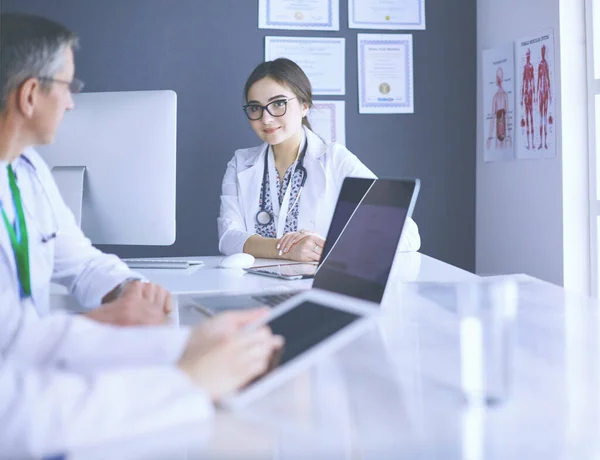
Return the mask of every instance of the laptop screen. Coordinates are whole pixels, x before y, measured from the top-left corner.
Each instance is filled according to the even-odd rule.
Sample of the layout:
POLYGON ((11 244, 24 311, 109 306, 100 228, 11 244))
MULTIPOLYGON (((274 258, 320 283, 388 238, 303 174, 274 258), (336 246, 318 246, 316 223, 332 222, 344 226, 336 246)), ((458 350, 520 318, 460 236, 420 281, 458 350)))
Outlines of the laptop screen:
POLYGON ((342 191, 348 188, 367 194, 361 202, 347 189, 344 194, 340 193, 332 225, 340 225, 339 238, 331 238, 334 228, 330 229, 327 240, 333 240, 329 249, 325 248, 322 264, 315 277, 313 287, 379 303, 382 299, 405 221, 412 202, 415 189, 415 180, 394 180, 380 179, 375 181, 367 179, 346 179, 342 191), (354 182, 361 184, 353 188, 354 182))
POLYGON ((355 178, 351 180, 345 180, 342 185, 338 199, 327 235, 325 245, 319 262, 319 266, 326 259, 332 247, 337 241, 340 235, 356 208, 376 179, 355 178))

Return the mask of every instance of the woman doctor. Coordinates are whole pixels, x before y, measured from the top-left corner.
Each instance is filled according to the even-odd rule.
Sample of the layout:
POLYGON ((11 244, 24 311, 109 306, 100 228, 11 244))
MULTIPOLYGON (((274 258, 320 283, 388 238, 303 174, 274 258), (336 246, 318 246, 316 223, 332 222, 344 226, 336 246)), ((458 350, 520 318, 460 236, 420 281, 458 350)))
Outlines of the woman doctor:
MULTIPOLYGON (((345 177, 376 177, 355 155, 337 143, 325 144, 312 130, 306 117, 312 105, 312 92, 309 80, 299 66, 289 59, 281 58, 262 63, 253 70, 245 85, 244 92, 246 103, 243 109, 254 131, 264 143, 256 147, 237 150, 228 165, 223 179, 220 215, 218 219, 219 250, 226 255, 244 252, 256 257, 285 259, 308 262, 319 260, 340 189, 345 177)), ((417 225, 409 218, 398 248, 403 251, 417 251, 421 245, 417 225)))

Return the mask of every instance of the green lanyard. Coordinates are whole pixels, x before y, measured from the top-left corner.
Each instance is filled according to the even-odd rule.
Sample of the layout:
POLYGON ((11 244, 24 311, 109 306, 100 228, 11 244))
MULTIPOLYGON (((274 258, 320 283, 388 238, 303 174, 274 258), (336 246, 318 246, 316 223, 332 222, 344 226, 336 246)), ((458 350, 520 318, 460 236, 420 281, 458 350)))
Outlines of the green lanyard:
POLYGON ((21 196, 12 167, 10 165, 7 167, 8 171, 9 184, 13 199, 17 216, 17 227, 18 233, 8 219, 3 208, 2 215, 11 243, 17 264, 17 269, 23 297, 31 297, 30 266, 28 240, 28 236, 22 203, 21 196))

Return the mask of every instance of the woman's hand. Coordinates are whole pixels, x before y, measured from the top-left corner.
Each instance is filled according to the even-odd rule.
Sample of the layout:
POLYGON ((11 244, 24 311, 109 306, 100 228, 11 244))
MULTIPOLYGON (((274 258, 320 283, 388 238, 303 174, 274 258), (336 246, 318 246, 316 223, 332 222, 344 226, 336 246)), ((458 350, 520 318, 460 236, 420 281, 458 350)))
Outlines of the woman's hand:
POLYGON ((285 259, 303 262, 319 262, 326 240, 316 233, 305 230, 301 230, 298 232, 291 232, 286 234, 278 241, 279 256, 285 259))

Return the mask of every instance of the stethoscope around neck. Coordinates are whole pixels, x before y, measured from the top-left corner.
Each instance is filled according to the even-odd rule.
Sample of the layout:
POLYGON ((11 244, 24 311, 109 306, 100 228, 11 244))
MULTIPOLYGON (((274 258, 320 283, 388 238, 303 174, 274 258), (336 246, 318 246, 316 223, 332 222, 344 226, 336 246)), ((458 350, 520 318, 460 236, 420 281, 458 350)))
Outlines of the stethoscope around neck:
MULTIPOLYGON (((267 184, 268 172, 269 172, 268 161, 269 146, 267 144, 264 157, 264 166, 261 195, 261 206, 256 215, 256 221, 259 225, 264 226, 268 225, 273 221, 274 217, 266 208, 266 200, 265 200, 267 184)), ((305 141, 304 147, 298 157, 296 166, 287 188, 291 191, 293 176, 296 170, 300 171, 302 174, 302 179, 300 184, 300 188, 292 205, 288 207, 285 217, 286 218, 297 203, 304 187, 307 177, 307 172, 303 164, 307 148, 308 142, 305 141)), ((278 197, 271 197, 271 199, 278 199, 278 197)))

